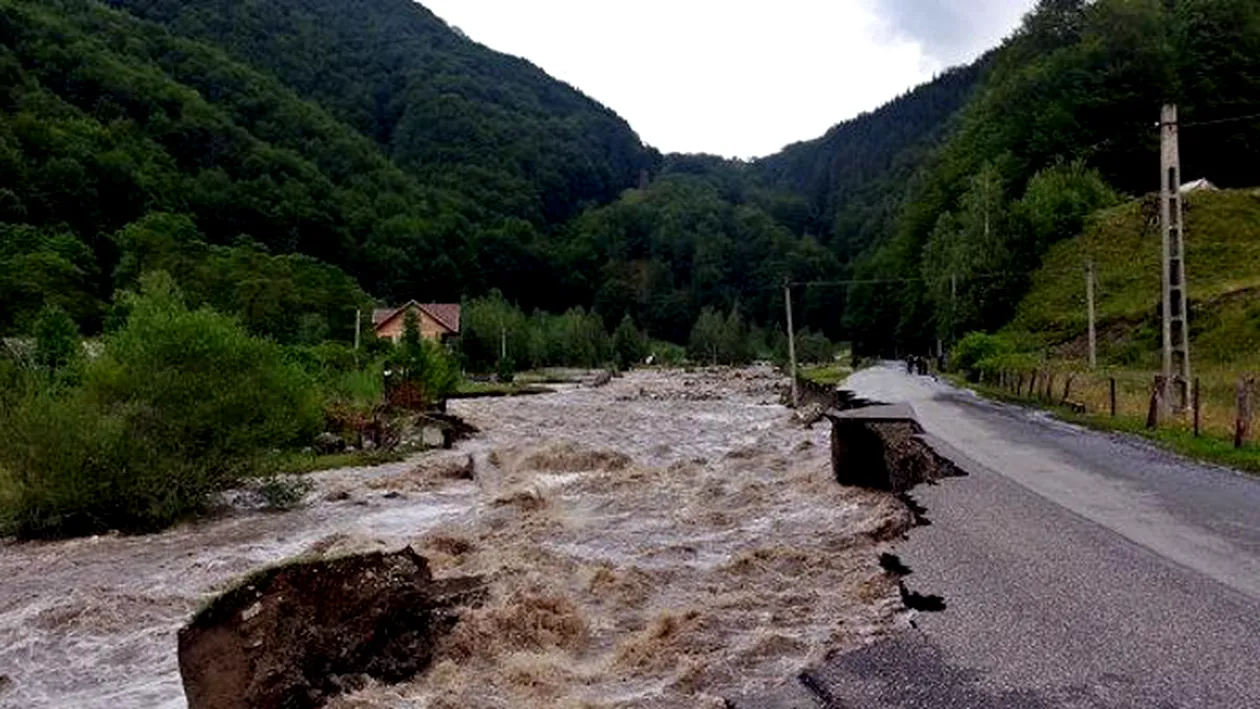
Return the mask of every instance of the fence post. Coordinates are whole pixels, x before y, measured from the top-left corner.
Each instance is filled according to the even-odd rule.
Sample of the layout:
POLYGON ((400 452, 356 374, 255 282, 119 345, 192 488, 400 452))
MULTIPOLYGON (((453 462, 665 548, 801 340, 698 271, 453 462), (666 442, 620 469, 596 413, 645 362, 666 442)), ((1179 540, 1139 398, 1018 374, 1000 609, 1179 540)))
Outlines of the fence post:
POLYGON ((1028 393, 1027 395, 1030 399, 1035 397, 1037 380, 1039 376, 1039 370, 1034 369, 1032 373, 1028 393))
POLYGON ((1162 374, 1155 377, 1154 386, 1151 395, 1147 421, 1147 428, 1153 430, 1158 428, 1160 411, 1162 407, 1162 395, 1164 391, 1165 378, 1162 374))
POLYGON ((1055 378, 1055 374, 1052 370, 1049 374, 1046 384, 1045 395, 1045 400, 1049 403, 1053 403, 1053 394, 1055 378))
POLYGON ((1250 381, 1245 378, 1240 378, 1237 387, 1237 412, 1235 430, 1235 448, 1239 449, 1243 447, 1249 433, 1251 415, 1250 406, 1250 381))
POLYGON ((1193 402, 1194 432, 1194 436, 1197 438, 1201 436, 1201 381, 1197 376, 1194 381, 1193 402))
POLYGON ((1021 372, 1015 382, 1015 388, 1014 392, 1017 396, 1021 393, 1023 389, 1024 379, 1024 374, 1021 372))
POLYGON ((1117 386, 1115 377, 1110 377, 1109 381, 1110 387, 1110 414, 1113 419, 1117 416, 1117 399, 1116 392, 1117 386))
POLYGON ((1070 398, 1072 385, 1073 385, 1075 374, 1069 374, 1066 382, 1064 388, 1063 396, 1060 404, 1065 406, 1070 398))

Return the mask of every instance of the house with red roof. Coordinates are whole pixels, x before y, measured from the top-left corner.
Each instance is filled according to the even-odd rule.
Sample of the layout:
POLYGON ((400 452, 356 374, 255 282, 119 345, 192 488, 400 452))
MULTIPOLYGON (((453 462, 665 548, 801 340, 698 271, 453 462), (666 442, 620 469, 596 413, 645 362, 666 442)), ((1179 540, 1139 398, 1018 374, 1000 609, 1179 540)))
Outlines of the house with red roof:
POLYGON ((413 300, 396 308, 377 309, 373 311, 373 326, 377 337, 397 343, 401 341, 403 335, 405 319, 408 312, 414 312, 418 320, 420 333, 423 338, 441 342, 460 333, 461 308, 460 304, 423 304, 413 300))

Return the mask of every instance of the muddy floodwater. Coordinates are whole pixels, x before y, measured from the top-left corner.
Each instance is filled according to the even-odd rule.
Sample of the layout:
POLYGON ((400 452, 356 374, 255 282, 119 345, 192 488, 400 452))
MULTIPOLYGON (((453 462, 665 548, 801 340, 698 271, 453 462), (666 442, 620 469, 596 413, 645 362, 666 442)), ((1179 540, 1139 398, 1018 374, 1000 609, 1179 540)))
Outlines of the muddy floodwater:
POLYGON ((421 455, 402 464, 315 474, 316 488, 302 509, 277 515, 244 510, 162 534, 136 538, 108 536, 64 542, 0 545, 0 707, 184 708, 175 650, 175 633, 206 597, 258 566, 294 557, 413 546, 429 558, 437 575, 481 574, 492 581, 487 605, 470 611, 438 650, 438 662, 416 681, 396 687, 375 686, 335 702, 334 707, 668 707, 723 706, 720 699, 775 687, 828 653, 862 645, 903 621, 896 585, 877 566, 882 543, 907 527, 909 512, 891 496, 839 488, 830 477, 827 424, 805 429, 777 402, 782 379, 769 369, 633 373, 601 389, 571 387, 546 396, 452 402, 451 410, 484 431, 453 450, 421 455))

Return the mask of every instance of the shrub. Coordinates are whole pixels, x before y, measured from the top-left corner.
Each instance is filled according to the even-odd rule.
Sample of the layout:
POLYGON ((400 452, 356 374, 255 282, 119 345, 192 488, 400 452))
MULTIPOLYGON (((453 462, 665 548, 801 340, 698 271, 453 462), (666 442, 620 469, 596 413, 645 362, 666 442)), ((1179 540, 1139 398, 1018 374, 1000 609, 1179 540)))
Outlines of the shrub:
POLYGON ((80 335, 78 327, 70 316, 61 308, 54 306, 46 306, 38 315, 35 325, 35 359, 40 366, 50 372, 55 373, 71 364, 77 357, 80 344, 80 335))
POLYGON ((499 360, 496 366, 496 374, 497 378, 500 383, 509 384, 515 380, 516 372, 516 365, 510 356, 499 360))
POLYGON ((612 346, 618 369, 624 371, 632 368, 643 361, 646 356, 646 343, 643 337, 635 325, 631 316, 626 315, 614 332, 612 346))
POLYGON ((249 336, 235 320, 206 309, 193 311, 185 307, 166 277, 161 274, 143 279, 143 295, 129 297, 129 317, 119 330, 106 338, 103 355, 85 365, 82 385, 69 389, 37 385, 0 414, 0 467, 8 472, 14 487, 6 517, 13 533, 28 537, 91 533, 110 530, 141 532, 162 528, 203 508, 208 495, 236 483, 258 470, 265 451, 297 445, 312 437, 321 423, 320 406, 309 379, 286 359, 280 345, 249 336))
POLYGON ((982 365, 994 362, 1000 358, 1014 353, 1015 349, 1014 345, 1003 337, 974 331, 960 340, 951 353, 951 366, 954 371, 964 373, 970 381, 977 381, 982 371, 982 365))
POLYGON ((265 509, 273 511, 285 511, 294 509, 300 506, 306 495, 314 489, 313 483, 305 478, 293 476, 272 475, 257 481, 256 490, 262 501, 265 509))
POLYGON ((459 371, 453 358, 439 343, 421 338, 418 317, 414 312, 408 312, 405 317, 403 337, 390 360, 392 381, 390 398, 392 403, 413 408, 426 408, 448 397, 455 389, 459 380, 459 371))

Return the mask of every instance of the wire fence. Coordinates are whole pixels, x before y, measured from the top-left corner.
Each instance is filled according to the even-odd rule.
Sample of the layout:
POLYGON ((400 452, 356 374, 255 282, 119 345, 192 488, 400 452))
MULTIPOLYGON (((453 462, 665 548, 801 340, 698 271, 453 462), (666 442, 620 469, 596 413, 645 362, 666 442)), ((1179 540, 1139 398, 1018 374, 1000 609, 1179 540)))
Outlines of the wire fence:
POLYGON ((1162 375, 1126 370, 1102 371, 1075 371, 1046 366, 1032 369, 1012 369, 978 372, 975 377, 981 384, 999 389, 1008 397, 1072 410, 1076 413, 1143 421, 1148 429, 1181 429, 1198 436, 1231 439, 1237 449, 1256 444, 1253 438, 1254 403, 1257 397, 1257 376, 1253 374, 1236 375, 1214 372, 1195 378, 1187 388, 1184 406, 1174 384, 1165 385, 1162 375))

